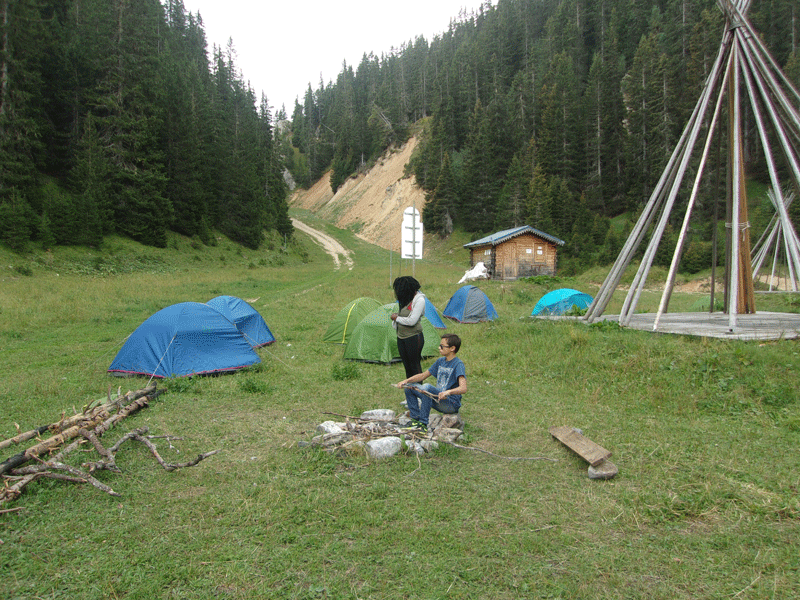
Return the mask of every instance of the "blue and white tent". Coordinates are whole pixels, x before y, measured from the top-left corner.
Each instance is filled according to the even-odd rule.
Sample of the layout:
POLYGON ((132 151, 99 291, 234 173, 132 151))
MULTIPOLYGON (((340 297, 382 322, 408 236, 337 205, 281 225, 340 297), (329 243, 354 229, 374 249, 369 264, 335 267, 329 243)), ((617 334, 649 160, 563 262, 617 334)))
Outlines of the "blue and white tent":
POLYGON ((490 321, 498 318, 498 314, 490 300, 483 291, 472 285, 465 285, 457 290, 449 300, 443 312, 444 316, 462 323, 476 323, 486 321, 490 321))
POLYGON ((438 329, 446 329, 446 326, 441 317, 438 310, 432 302, 426 297, 426 306, 424 315, 433 326, 438 329))
MULTIPOLYGON (((429 298, 425 296, 426 303, 425 307, 424 316, 435 329, 446 329, 446 326, 442 319, 438 310, 429 298)), ((393 305, 393 312, 399 312, 399 305, 396 301, 393 305)))
POLYGON ((532 311, 531 316, 543 315, 562 315, 574 308, 585 309, 592 303, 593 297, 589 295, 573 289, 567 288, 561 288, 547 293, 539 300, 532 311))
POLYGON ((261 315, 246 301, 234 296, 222 295, 209 300, 206 304, 219 312, 233 322, 253 348, 265 346, 275 342, 275 338, 261 315))
POLYGON ((166 307, 145 320, 129 337, 107 371, 115 376, 142 375, 160 378, 229 372, 259 363, 260 358, 234 323, 218 311, 206 304, 194 302, 185 302, 166 307))

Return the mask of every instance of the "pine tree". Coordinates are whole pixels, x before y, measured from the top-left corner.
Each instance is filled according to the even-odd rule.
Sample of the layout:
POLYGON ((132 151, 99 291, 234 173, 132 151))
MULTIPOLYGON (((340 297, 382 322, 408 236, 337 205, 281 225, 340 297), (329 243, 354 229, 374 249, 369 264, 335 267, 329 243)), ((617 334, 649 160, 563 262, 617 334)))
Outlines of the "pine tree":
POLYGON ((458 192, 453 172, 449 153, 445 153, 442 162, 437 183, 433 191, 426 195, 426 203, 422 212, 422 217, 428 231, 432 233, 437 233, 442 236, 447 236, 453 232, 453 217, 458 198, 458 192))
POLYGON ((674 107, 669 103, 673 98, 667 58, 659 47, 659 35, 658 30, 642 37, 631 67, 623 81, 623 92, 626 99, 628 134, 627 164, 631 174, 631 198, 635 206, 645 202, 653 188, 666 162, 675 138, 674 107))
POLYGON ((13 251, 22 252, 31 236, 31 230, 30 221, 32 212, 28 203, 16 189, 12 189, 0 205, 0 237, 13 251))
POLYGON ((565 181, 572 188, 577 187, 577 176, 580 164, 578 127, 582 120, 580 112, 580 94, 571 57, 562 52, 554 58, 549 71, 545 76, 540 92, 541 120, 537 128, 537 159, 546 174, 559 177, 565 181))
POLYGON ((99 79, 92 92, 91 120, 87 118, 84 133, 91 141, 86 144, 102 154, 107 180, 105 190, 113 201, 113 227, 138 241, 161 247, 166 246, 166 233, 172 219, 172 206, 164 196, 165 178, 157 141, 161 124, 158 107, 162 89, 159 74, 159 27, 163 22, 163 10, 158 0, 114 0, 109 4, 93 0, 94 4, 87 17, 91 23, 86 29, 96 31, 99 36, 95 43, 100 54, 95 57, 99 79))
POLYGON ((208 216, 208 170, 209 156, 208 147, 202 131, 209 113, 208 76, 208 64, 204 34, 192 18, 186 15, 183 2, 179 0, 170 0, 167 9, 169 28, 165 36, 165 50, 161 53, 162 76, 165 86, 163 113, 162 139, 166 179, 165 194, 174 208, 173 229, 188 236, 199 235, 204 229, 204 221, 208 216))
POLYGON ((269 229, 275 229, 282 235, 288 237, 292 236, 294 229, 288 214, 287 193, 287 188, 283 177, 284 167, 277 147, 272 125, 268 101, 266 96, 262 96, 259 113, 260 131, 260 148, 262 169, 261 176, 264 186, 264 193, 267 199, 267 219, 265 226, 269 229))
POLYGON ((527 191, 530 179, 526 169, 525 160, 515 154, 505 178, 505 183, 499 199, 494 229, 502 229, 520 226, 526 224, 526 217, 525 210, 527 191))
POLYGON ((586 120, 585 182, 582 187, 586 190, 587 200, 590 209, 604 215, 613 215, 624 209, 618 201, 624 190, 623 142, 624 138, 623 123, 624 108, 620 88, 621 71, 619 67, 621 60, 617 50, 615 27, 615 14, 609 18, 610 23, 604 23, 608 15, 601 13, 596 17, 600 20, 599 47, 595 53, 589 73, 589 78, 584 95, 584 113, 586 120))
POLYGON ((9 209, 10 213, 18 214, 20 206, 31 187, 36 183, 35 155, 40 149, 41 128, 39 122, 41 114, 37 107, 40 101, 41 74, 38 68, 43 60, 41 40, 45 37, 42 14, 46 10, 41 0, 0 0, 0 203, 9 202, 14 196, 13 205, 9 209))
POLYGON ((547 233, 552 233, 556 230, 553 220, 553 204, 551 195, 549 182, 540 165, 536 164, 533 169, 530 180, 527 193, 526 223, 531 226, 547 233))
POLYGON ((494 225, 494 187, 497 181, 493 180, 490 167, 491 159, 491 152, 488 117, 480 101, 477 101, 470 122, 470 133, 466 150, 464 186, 454 221, 468 231, 487 231, 494 225))

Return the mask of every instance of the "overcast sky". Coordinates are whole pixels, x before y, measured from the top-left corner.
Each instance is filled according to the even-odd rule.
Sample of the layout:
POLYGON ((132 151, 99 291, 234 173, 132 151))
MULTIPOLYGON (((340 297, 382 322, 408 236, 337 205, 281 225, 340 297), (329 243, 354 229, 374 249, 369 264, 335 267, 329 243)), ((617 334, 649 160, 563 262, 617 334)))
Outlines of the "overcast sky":
POLYGON ((478 9, 482 0, 404 0, 393 2, 360 0, 184 0, 185 9, 193 14, 200 12, 210 52, 213 43, 224 48, 231 37, 238 57, 236 63, 260 100, 262 90, 266 94, 275 114, 283 104, 290 118, 296 97, 302 101, 309 82, 313 90, 319 89, 320 74, 326 85, 341 72, 343 60, 356 69, 364 53, 372 52, 378 57, 422 34, 430 42, 434 35, 447 31, 451 19, 456 19, 462 7, 469 13, 478 9))

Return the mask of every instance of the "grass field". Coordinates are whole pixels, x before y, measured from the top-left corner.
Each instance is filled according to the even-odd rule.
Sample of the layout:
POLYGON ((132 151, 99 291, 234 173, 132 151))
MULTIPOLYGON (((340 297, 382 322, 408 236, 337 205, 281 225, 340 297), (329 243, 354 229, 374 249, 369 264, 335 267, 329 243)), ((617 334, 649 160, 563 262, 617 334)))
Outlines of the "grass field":
MULTIPOLYGON (((551 458, 557 461, 511 460, 449 446, 421 459, 403 455, 377 463, 297 447, 330 412, 353 415, 370 408, 400 409, 401 394, 387 385, 402 379, 402 367, 342 362, 342 347, 320 341, 331 317, 356 296, 392 301, 389 253, 302 214, 302 219, 334 236, 354 252, 355 269, 334 271, 331 260, 304 236, 284 249, 277 239, 260 252, 243 251, 224 239, 215 247, 196 247, 178 238, 162 251, 112 239, 101 252, 67 249, 23 256, 0 252, 0 439, 49 423, 122 385, 122 391, 143 387, 147 380, 110 378, 105 372, 127 335, 156 310, 180 301, 205 301, 221 293, 247 298, 266 320, 278 341, 260 352, 263 364, 238 374, 159 382, 168 392, 103 436, 106 446, 137 426, 180 440, 154 440, 166 461, 179 462, 213 449, 222 451, 194 467, 168 473, 141 447, 124 445, 117 458, 122 474, 100 472, 97 477, 122 495, 116 499, 91 487, 52 481, 35 481, 11 507, 21 510, 0 515, 0 597, 9 599, 224 598, 331 599, 791 599, 800 597, 800 375, 800 347, 794 340, 764 343, 676 337, 579 323, 538 321, 527 318, 539 296, 555 287, 576 287, 593 294, 605 271, 540 286, 525 282, 481 282, 500 314, 498 322, 447 327, 461 336, 470 390, 464 399, 465 445, 484 449, 502 457, 551 458), (548 435, 551 425, 572 425, 611 451, 620 475, 607 482, 588 480, 585 464, 548 435)), ((428 257, 413 267, 427 295, 442 310, 468 265, 459 239, 428 244, 428 257)), ((757 297, 759 310, 799 311, 792 295, 770 294, 757 297)), ((698 296, 675 293, 672 307, 685 310, 698 296)), ((639 301, 641 311, 654 310, 660 296, 655 292, 639 301)), ((86 450, 73 458, 76 464, 96 456, 86 450)), ((20 449, 6 449, 2 461, 20 449)))

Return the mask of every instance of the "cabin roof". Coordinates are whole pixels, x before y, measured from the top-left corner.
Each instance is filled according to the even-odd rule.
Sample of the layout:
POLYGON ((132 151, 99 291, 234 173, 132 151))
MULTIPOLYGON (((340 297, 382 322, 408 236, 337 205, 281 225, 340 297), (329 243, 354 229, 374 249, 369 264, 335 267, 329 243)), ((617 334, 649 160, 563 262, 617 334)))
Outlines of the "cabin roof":
POLYGON ((488 245, 496 246, 522 234, 526 233, 530 233, 554 244, 562 246, 566 243, 563 240, 526 225, 497 232, 488 236, 464 245, 465 248, 470 248, 488 245))

